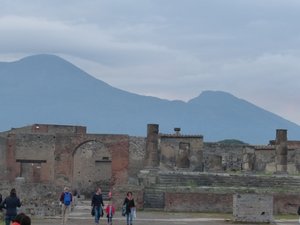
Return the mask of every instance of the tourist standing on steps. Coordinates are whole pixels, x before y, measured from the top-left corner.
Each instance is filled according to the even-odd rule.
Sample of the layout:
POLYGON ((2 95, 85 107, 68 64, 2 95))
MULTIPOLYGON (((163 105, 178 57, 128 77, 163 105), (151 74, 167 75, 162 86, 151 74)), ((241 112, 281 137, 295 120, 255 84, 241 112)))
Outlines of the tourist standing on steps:
POLYGON ((14 220, 17 215, 17 208, 22 206, 19 198, 17 197, 16 190, 14 187, 10 192, 10 195, 4 199, 4 200, 1 204, 1 208, 7 209, 6 210, 5 217, 5 221, 6 225, 10 225, 10 223, 14 220))
POLYGON ((124 201, 123 206, 125 205, 126 209, 126 217, 127 225, 132 225, 133 218, 135 213, 135 205, 133 197, 132 192, 128 192, 124 201))
POLYGON ((101 188, 99 187, 94 194, 92 198, 91 205, 93 209, 94 207, 95 213, 95 224, 99 224, 100 218, 102 215, 103 217, 103 209, 104 205, 102 195, 101 188))
POLYGON ((74 201, 73 202, 75 207, 77 205, 78 199, 79 197, 80 199, 80 196, 79 191, 75 188, 73 192, 74 201))
POLYGON ((60 199, 60 203, 62 207, 62 225, 66 225, 69 216, 72 200, 72 196, 71 192, 70 192, 68 187, 65 187, 63 192, 61 194, 60 199))
POLYGON ((73 210, 77 204, 78 202, 78 198, 80 198, 80 195, 77 189, 76 188, 73 190, 72 197, 72 205, 71 210, 73 210))

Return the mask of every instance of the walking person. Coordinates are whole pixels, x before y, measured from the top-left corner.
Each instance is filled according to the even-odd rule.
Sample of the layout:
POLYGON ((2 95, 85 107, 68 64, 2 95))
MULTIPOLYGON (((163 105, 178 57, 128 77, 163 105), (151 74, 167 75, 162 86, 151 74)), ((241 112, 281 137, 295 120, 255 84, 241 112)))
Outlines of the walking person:
POLYGON ((115 213, 115 209, 111 201, 110 201, 108 205, 106 206, 107 222, 108 225, 112 225, 112 220, 113 216, 115 213))
POLYGON ((103 200, 101 188, 99 187, 94 194, 92 198, 91 205, 95 212, 95 224, 99 224, 100 218, 102 215, 103 217, 103 209, 104 205, 103 200))
POLYGON ((112 198, 112 191, 110 190, 108 194, 108 199, 111 200, 112 198))
POLYGON ((80 195, 77 189, 75 188, 73 191, 73 196, 72 194, 73 200, 73 205, 75 208, 76 204, 77 206, 78 198, 80 198, 80 195))
POLYGON ((126 208, 126 217, 127 225, 132 225, 133 218, 135 214, 135 205, 133 197, 132 192, 128 192, 124 201, 123 206, 127 207, 126 208))
POLYGON ((5 218, 5 223, 6 225, 10 225, 10 223, 14 220, 17 215, 17 208, 21 207, 21 203, 19 198, 17 197, 16 190, 14 187, 10 192, 10 195, 4 199, 4 200, 1 204, 1 208, 2 208, 6 209, 5 218))
POLYGON ((72 196, 71 192, 70 192, 68 187, 65 187, 63 192, 61 194, 60 198, 60 202, 62 206, 62 225, 66 225, 69 216, 72 200, 72 196))

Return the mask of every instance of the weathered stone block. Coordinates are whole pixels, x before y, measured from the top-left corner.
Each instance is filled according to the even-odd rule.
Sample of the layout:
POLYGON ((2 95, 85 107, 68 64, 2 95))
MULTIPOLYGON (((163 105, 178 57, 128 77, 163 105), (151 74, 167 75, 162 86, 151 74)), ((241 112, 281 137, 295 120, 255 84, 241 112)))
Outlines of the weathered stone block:
POLYGON ((235 194, 233 197, 233 217, 234 221, 243 222, 265 222, 267 223, 273 221, 273 196, 269 195, 251 194, 235 194))

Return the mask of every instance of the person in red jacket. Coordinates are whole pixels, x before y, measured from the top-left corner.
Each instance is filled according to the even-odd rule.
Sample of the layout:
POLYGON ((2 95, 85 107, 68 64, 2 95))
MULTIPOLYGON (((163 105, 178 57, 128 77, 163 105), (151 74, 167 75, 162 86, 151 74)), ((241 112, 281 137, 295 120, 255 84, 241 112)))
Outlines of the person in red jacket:
POLYGON ((13 221, 12 225, 31 225, 31 221, 30 217, 23 213, 21 213, 17 215, 13 221))
POLYGON ((108 225, 112 225, 112 219, 115 212, 115 209, 111 201, 106 207, 107 220, 108 224, 108 225))
POLYGON ((12 225, 20 225, 21 224, 21 220, 22 220, 24 216, 25 218, 25 214, 23 213, 19 213, 21 214, 18 214, 15 218, 12 223, 12 225))

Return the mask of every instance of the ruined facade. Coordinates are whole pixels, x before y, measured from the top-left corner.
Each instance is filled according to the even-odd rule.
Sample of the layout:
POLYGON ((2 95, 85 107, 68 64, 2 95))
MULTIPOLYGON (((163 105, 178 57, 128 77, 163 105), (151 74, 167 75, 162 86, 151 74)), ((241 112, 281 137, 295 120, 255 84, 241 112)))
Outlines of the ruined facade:
POLYGON ((227 143, 205 143, 202 135, 187 135, 181 134, 180 128, 175 128, 173 134, 160 134, 158 124, 147 124, 147 137, 134 137, 126 135, 90 134, 86 132, 86 127, 42 124, 35 124, 31 126, 23 127, 0 133, 0 178, 3 182, 0 186, 0 194, 8 193, 10 187, 15 186, 22 190, 21 197, 31 205, 30 213, 46 215, 51 207, 55 207, 59 193, 65 185, 80 190, 82 195, 89 197, 96 187, 101 186, 105 194, 109 189, 114 191, 114 201, 120 206, 125 192, 129 189, 134 191, 138 207, 159 208, 172 211, 174 210, 189 211, 193 210, 207 212, 232 212, 233 195, 240 191, 263 192, 274 195, 274 213, 283 212, 292 212, 300 200, 297 192, 286 193, 282 194, 279 189, 300 185, 300 141, 288 141, 286 130, 277 130, 275 139, 263 146, 227 143), (47 210, 31 206, 39 204, 32 201, 38 193, 47 197, 47 210), (185 198, 186 206, 176 203, 185 198), (194 207, 190 207, 192 201, 194 207))
POLYGON ((63 126, 36 124, 31 126, 18 129, 13 129, 7 132, 1 133, 0 149, 1 149, 1 167, 0 180, 14 181, 17 178, 22 177, 26 183, 50 183, 62 187, 66 185, 71 187, 80 189, 83 193, 89 193, 99 185, 104 186, 109 186, 127 182, 128 178, 129 148, 129 136, 125 135, 110 135, 86 134, 86 127, 74 126, 63 126))

